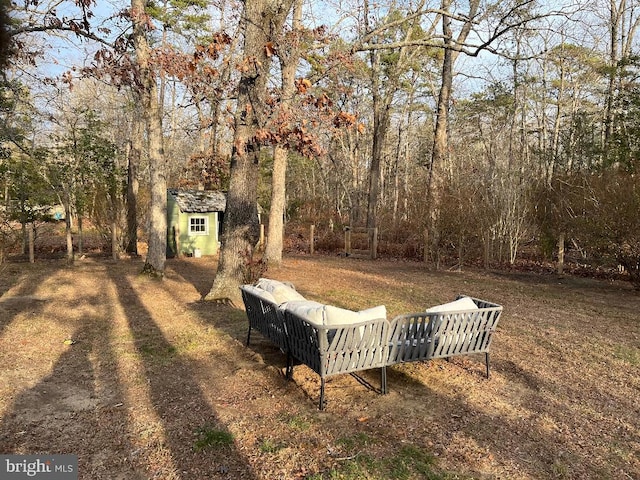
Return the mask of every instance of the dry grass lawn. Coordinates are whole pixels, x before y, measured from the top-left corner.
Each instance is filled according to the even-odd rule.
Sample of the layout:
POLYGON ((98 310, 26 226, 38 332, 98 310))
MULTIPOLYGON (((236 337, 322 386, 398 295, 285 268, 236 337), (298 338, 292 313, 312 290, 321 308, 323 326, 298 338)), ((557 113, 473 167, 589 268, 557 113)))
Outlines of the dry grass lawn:
MULTIPOLYGON (((215 260, 202 258, 168 261, 166 279, 159 283, 138 275, 143 264, 137 259, 115 263, 87 258, 68 268, 62 261, 0 264, 0 453, 77 453, 81 479, 341 479, 640 479, 640 296, 625 284, 566 277, 476 272, 448 273, 427 271, 421 264, 322 257, 288 257, 282 267, 268 271, 270 277, 293 282, 306 297, 355 310, 385 303, 390 317, 451 300, 459 292, 504 304, 504 312, 492 348, 492 377, 485 380, 483 357, 458 357, 449 361, 405 364, 388 369, 389 395, 378 395, 347 375, 329 380, 326 411, 317 411, 319 378, 304 366, 296 366, 292 382, 284 380, 284 356, 256 333, 249 348, 244 346, 247 324, 243 310, 199 301, 214 280, 215 260)), ((379 371, 364 373, 370 384, 379 385, 379 371)))

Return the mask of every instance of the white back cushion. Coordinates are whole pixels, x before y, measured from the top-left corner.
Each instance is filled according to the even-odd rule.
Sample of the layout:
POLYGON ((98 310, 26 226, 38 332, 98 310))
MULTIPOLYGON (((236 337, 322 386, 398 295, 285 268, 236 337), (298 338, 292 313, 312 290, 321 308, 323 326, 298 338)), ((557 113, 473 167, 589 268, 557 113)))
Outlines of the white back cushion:
POLYGON ((333 325, 348 324, 383 318, 386 319, 386 307, 382 305, 363 310, 357 312, 328 305, 326 305, 325 308, 324 325, 330 326, 333 325))
POLYGON ((312 324, 320 326, 330 326, 357 323, 369 320, 386 318, 386 307, 382 305, 357 312, 329 305, 324 305, 318 302, 305 300, 306 301, 290 301, 283 304, 279 307, 294 313, 312 324))
POLYGON ((287 310, 297 315, 312 324, 317 325, 323 325, 324 317, 324 305, 318 302, 306 300, 300 301, 301 300, 295 301, 296 300, 283 303, 280 308, 287 310))
POLYGON ((446 313, 451 312, 473 310, 477 310, 478 308, 474 301, 469 297, 464 297, 455 301, 431 307, 426 310, 426 313, 446 313))
POLYGON ((265 278, 260 278, 257 283, 256 286, 270 293, 275 299, 278 304, 290 301, 303 301, 306 299, 293 288, 279 281, 265 278))
POLYGON ((243 289, 252 294, 262 299, 274 304, 279 304, 271 293, 267 291, 252 285, 243 285, 243 289))

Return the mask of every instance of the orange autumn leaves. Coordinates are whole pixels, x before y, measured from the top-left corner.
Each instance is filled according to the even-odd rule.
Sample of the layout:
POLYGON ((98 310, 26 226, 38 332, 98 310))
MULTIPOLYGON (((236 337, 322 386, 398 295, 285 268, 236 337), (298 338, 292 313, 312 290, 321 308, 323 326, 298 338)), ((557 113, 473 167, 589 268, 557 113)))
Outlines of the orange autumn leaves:
MULTIPOLYGON (((333 129, 332 135, 341 130, 355 128, 359 134, 365 131, 364 125, 359 122, 356 114, 336 109, 330 94, 313 84, 309 78, 300 77, 295 80, 295 88, 296 96, 293 108, 283 108, 281 101, 281 91, 277 88, 270 90, 264 99, 255 99, 247 104, 234 106, 247 114, 259 115, 261 127, 256 130, 250 142, 262 145, 278 145, 308 156, 320 155, 325 152, 320 138, 327 137, 326 133, 333 129)), ((212 37, 208 44, 198 45, 190 55, 180 54, 172 49, 157 50, 156 63, 169 73, 185 83, 194 96, 199 97, 222 94, 221 88, 234 88, 229 84, 214 88, 224 80, 219 69, 230 67, 243 74, 250 72, 260 73, 263 67, 256 57, 248 56, 234 60, 229 49, 234 40, 225 33, 218 33, 212 37)), ((266 57, 278 56, 278 47, 270 41, 263 46, 266 57)), ((228 102, 225 109, 230 116, 227 124, 233 128, 234 107, 228 102)), ((242 156, 246 152, 246 145, 235 145, 235 151, 242 156)))
POLYGON ((337 130, 353 128, 357 129, 358 133, 363 133, 365 128, 363 124, 358 122, 358 118, 356 114, 334 109, 334 103, 328 95, 320 89, 314 91, 311 81, 306 78, 297 78, 295 82, 296 91, 299 97, 295 108, 285 109, 281 108, 278 95, 275 91, 266 99, 266 103, 271 111, 267 125, 257 130, 254 137, 255 141, 262 145, 278 145, 288 149, 296 151, 307 156, 315 156, 324 154, 324 146, 320 140, 322 133, 328 133, 335 134, 337 130))

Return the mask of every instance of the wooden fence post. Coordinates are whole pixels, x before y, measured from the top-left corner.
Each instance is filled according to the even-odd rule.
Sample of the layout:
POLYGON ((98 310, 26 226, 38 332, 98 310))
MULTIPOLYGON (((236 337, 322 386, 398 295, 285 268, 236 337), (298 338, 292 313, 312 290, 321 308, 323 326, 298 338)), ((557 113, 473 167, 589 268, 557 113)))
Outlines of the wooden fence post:
POLYGON ((428 228, 424 228, 424 243, 423 258, 423 262, 428 263, 430 256, 429 248, 430 250, 429 241, 429 232, 428 228))
POLYGON ((310 246, 310 254, 314 254, 314 239, 315 229, 315 225, 311 225, 310 228, 310 238, 309 242, 310 246))
POLYGON ((490 239, 490 234, 487 230, 487 232, 485 232, 483 240, 484 244, 484 255, 483 253, 484 259, 484 269, 488 271, 490 264, 490 245, 491 237, 490 239))
POLYGON ((112 245, 111 243, 112 251, 112 259, 116 262, 119 258, 119 248, 117 232, 117 224, 115 220, 113 220, 111 226, 111 239, 112 245))
POLYGON ((565 243, 565 233, 563 232, 559 234, 558 247, 558 255, 557 274, 562 276, 563 272, 564 263, 565 243))
POLYGON ((375 227, 373 228, 372 237, 371 254, 371 258, 375 260, 377 258, 378 242, 378 229, 379 228, 375 227))
POLYGON ((348 256, 351 254, 351 231, 350 227, 346 226, 348 227, 344 227, 345 237, 345 255, 348 256))

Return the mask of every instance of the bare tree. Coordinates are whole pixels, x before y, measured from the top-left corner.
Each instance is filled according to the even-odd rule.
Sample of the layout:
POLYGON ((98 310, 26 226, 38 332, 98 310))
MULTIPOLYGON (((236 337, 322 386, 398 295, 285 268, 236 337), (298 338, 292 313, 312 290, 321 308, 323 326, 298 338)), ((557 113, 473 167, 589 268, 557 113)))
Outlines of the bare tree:
MULTIPOLYGON (((263 258, 269 264, 280 264, 282 260, 284 220, 286 193, 286 174, 288 150, 280 145, 275 145, 273 153, 273 164, 271 202, 270 208, 267 241, 263 258)), ((295 75, 301 51, 302 11, 302 0, 294 0, 291 34, 285 37, 291 43, 287 46, 282 41, 278 48, 278 53, 280 61, 282 82, 280 108, 283 115, 289 116, 292 98, 296 92, 295 75)))
POLYGON ((640 13, 637 8, 636 2, 624 0, 609 0, 609 6, 608 10, 609 18, 608 26, 609 30, 609 53, 608 86, 604 114, 603 147, 608 144, 614 132, 616 119, 615 104, 616 98, 622 87, 622 64, 629 59, 631 54, 636 31, 640 25, 640 13))
POLYGON ((454 45, 464 45, 469 34, 479 6, 479 0, 470 0, 469 5, 469 12, 455 40, 451 24, 452 20, 450 11, 452 0, 442 0, 442 31, 444 47, 440 90, 437 103, 433 145, 429 167, 429 173, 427 191, 429 206, 429 214, 427 228, 428 240, 425 244, 425 260, 427 256, 427 248, 429 246, 437 269, 439 265, 438 247, 440 238, 438 224, 445 179, 443 174, 444 162, 448 148, 448 122, 454 74, 453 67, 459 54, 454 45))
POLYGON ((166 205, 167 201, 165 169, 161 111, 159 107, 156 77, 151 62, 151 52, 147 39, 148 16, 146 12, 146 0, 131 0, 131 16, 133 24, 133 40, 138 70, 138 92, 147 132, 151 197, 149 219, 149 233, 148 252, 143 271, 148 274, 155 277, 163 277, 166 259, 167 226, 166 215, 166 205))
MULTIPOLYGON (((396 27, 400 27, 398 34, 405 43, 396 49, 396 58, 392 60, 386 59, 387 63, 383 69, 381 53, 378 49, 369 49, 369 58, 371 70, 371 91, 373 112, 373 140, 371 162, 369 177, 369 188, 367 214, 367 227, 371 237, 378 222, 378 208, 380 201, 382 180, 381 176, 384 154, 388 135, 391 127, 392 111, 392 104, 400 88, 403 75, 419 53, 420 49, 408 47, 411 40, 417 36, 431 36, 436 24, 432 24, 429 31, 424 33, 416 29, 419 17, 415 17, 396 27)), ((374 30, 369 25, 369 2, 366 0, 364 9, 365 27, 367 32, 374 30)), ((384 29, 380 34, 392 35, 391 29, 384 29)), ((425 5, 423 0, 418 9, 425 5)))
POLYGON ((144 126, 139 109, 135 109, 131 137, 128 147, 127 156, 127 181, 126 204, 127 232, 125 250, 128 254, 138 255, 137 241, 138 243, 138 227, 137 212, 139 183, 138 172, 142 158, 144 131, 144 126))
POLYGON ((242 283, 247 262, 252 260, 254 249, 259 237, 257 205, 258 168, 261 142, 256 133, 267 123, 267 87, 271 59, 270 50, 281 31, 294 0, 247 0, 244 5, 244 59, 241 66, 242 73, 238 88, 237 105, 234 120, 235 126, 229 189, 223 226, 220 259, 212 288, 204 299, 210 300, 227 299, 239 301, 238 285, 242 283))

